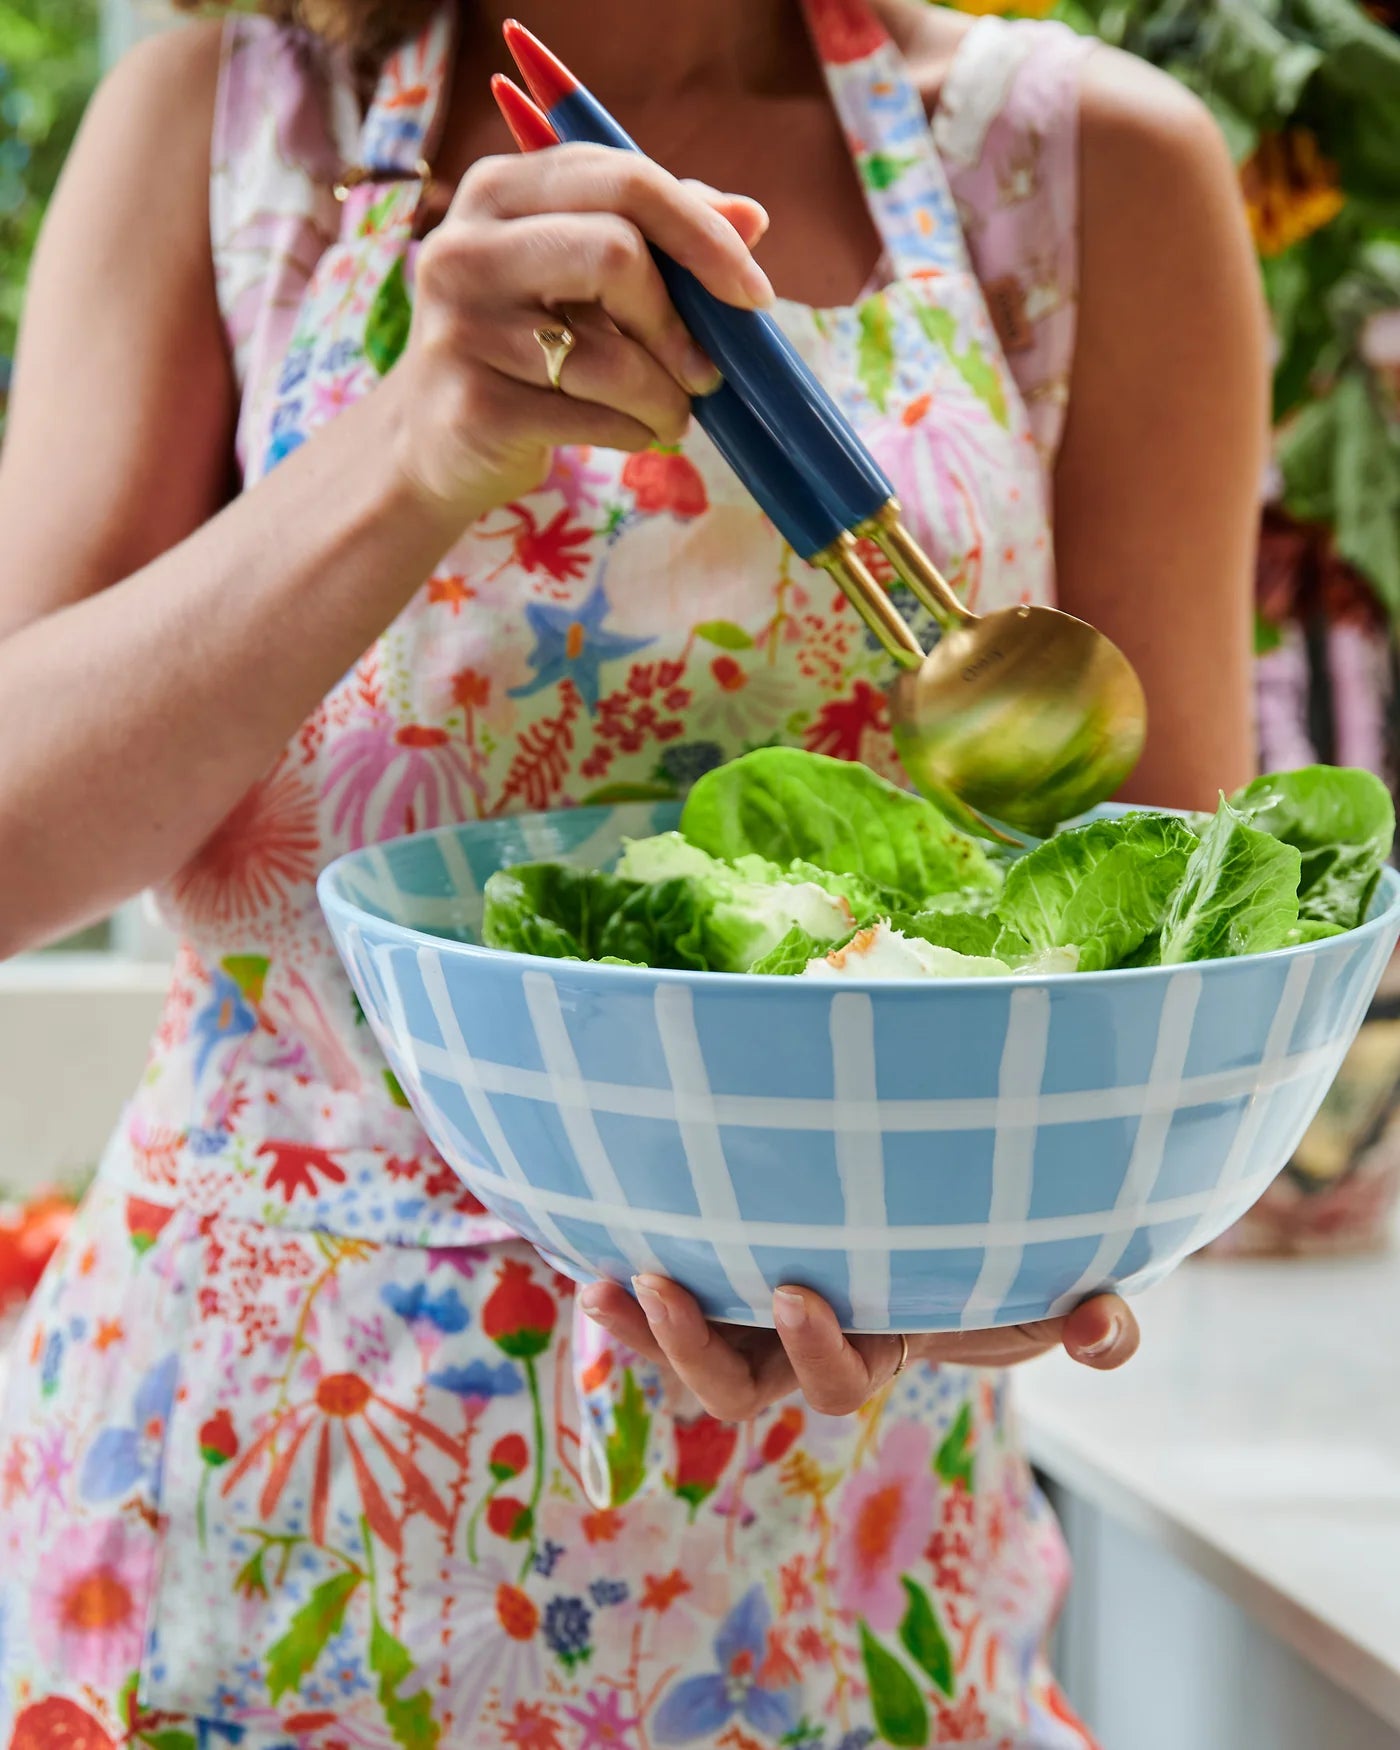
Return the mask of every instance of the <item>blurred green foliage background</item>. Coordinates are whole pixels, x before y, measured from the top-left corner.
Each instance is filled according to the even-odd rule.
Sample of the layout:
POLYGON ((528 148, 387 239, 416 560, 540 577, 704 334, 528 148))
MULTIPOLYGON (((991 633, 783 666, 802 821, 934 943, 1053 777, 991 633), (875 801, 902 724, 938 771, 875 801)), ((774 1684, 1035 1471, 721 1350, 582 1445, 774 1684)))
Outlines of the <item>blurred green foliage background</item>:
POLYGON ((0 362, 12 357, 27 265, 46 206, 99 70, 99 0, 0 0, 0 362))

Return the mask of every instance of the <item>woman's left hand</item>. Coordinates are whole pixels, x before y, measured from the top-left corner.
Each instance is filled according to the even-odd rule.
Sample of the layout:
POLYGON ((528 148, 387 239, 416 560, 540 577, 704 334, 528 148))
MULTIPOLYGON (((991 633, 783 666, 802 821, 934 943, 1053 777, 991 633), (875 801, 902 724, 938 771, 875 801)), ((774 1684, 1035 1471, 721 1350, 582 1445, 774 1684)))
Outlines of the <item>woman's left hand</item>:
MULTIPOLYGON (((817 1413, 835 1416, 852 1414, 894 1378, 904 1347, 899 1335, 844 1335, 828 1303, 807 1289, 782 1287, 774 1296, 775 1331, 709 1324, 693 1297, 673 1282, 647 1274, 634 1280, 635 1300, 616 1282, 597 1283, 580 1291, 579 1304, 590 1317, 629 1349, 669 1366, 712 1416, 725 1421, 745 1421, 798 1390, 817 1413)), ((1097 1370, 1112 1370, 1132 1358, 1140 1337, 1134 1314, 1118 1296, 1102 1293, 1060 1318, 991 1330, 908 1336, 908 1361, 994 1367, 1013 1365, 1062 1346, 1072 1359, 1097 1370)))

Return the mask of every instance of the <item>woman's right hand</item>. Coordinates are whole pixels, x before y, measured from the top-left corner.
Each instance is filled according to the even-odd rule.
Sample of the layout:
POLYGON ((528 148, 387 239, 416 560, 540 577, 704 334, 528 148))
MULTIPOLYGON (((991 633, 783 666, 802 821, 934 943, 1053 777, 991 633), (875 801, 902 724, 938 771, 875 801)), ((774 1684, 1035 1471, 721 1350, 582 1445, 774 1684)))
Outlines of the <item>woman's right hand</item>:
POLYGON ((422 245, 416 265, 413 324, 407 349, 385 385, 398 401, 396 460, 406 480, 436 509, 465 521, 535 488, 548 473, 556 444, 583 444, 628 451, 679 441, 690 419, 690 399, 718 387, 720 374, 687 334, 647 247, 654 242, 728 303, 754 309, 772 303, 772 287, 749 252, 768 222, 755 202, 680 181, 643 156, 605 147, 571 144, 528 156, 482 158, 462 179, 443 223, 422 245), (562 394, 549 389, 545 355, 533 331, 566 320, 578 340, 562 372, 562 394))

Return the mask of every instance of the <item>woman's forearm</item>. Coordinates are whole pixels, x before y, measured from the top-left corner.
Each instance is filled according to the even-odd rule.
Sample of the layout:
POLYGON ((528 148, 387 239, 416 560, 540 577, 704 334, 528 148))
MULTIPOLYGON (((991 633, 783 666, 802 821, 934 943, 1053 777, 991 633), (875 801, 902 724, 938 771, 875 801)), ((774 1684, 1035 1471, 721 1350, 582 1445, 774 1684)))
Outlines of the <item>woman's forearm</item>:
POLYGON ((185 541, 119 584, 25 627, 0 642, 0 955, 30 947, 96 915, 180 867, 270 764, 314 705, 357 660, 452 544, 462 520, 426 503, 393 464, 398 399, 392 380, 284 461, 270 476, 185 541))

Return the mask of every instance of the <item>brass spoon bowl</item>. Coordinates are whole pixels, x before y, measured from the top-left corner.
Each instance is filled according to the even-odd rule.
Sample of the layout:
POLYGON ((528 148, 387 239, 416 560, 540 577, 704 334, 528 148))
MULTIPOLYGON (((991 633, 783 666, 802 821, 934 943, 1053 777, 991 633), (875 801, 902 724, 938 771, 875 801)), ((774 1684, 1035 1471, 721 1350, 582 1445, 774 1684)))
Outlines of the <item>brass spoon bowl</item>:
POLYGON ((1011 608, 980 618, 966 609, 901 523, 895 502, 857 533, 875 540, 915 595, 938 622, 943 636, 928 654, 855 550, 855 536, 844 537, 820 559, 902 671, 888 695, 895 750, 913 785, 959 823, 979 835, 1006 839, 1005 828, 1040 837, 1112 796, 1132 772, 1145 743, 1147 715, 1143 688, 1129 661, 1109 639, 1075 617, 1040 606, 1011 608))

